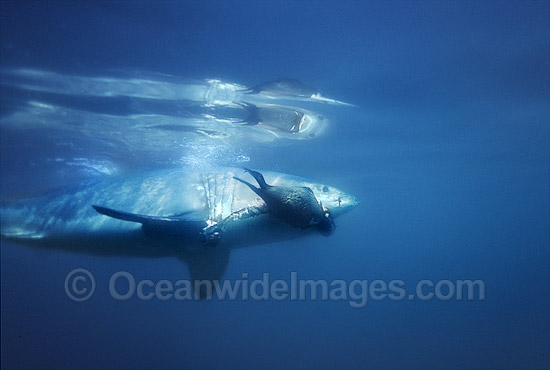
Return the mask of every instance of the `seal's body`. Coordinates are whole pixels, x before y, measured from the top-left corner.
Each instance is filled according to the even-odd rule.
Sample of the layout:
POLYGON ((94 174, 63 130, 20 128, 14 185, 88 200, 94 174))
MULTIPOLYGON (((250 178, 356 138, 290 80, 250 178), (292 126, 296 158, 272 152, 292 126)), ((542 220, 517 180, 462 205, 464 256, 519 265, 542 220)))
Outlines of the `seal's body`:
POLYGON ((330 235, 334 229, 334 223, 328 211, 316 197, 311 188, 303 186, 272 186, 267 184, 262 174, 256 171, 244 169, 255 178, 260 187, 258 188, 244 180, 237 177, 235 179, 245 184, 266 202, 268 213, 283 220, 294 227, 303 229, 314 226, 318 228, 321 233, 325 235, 330 235))

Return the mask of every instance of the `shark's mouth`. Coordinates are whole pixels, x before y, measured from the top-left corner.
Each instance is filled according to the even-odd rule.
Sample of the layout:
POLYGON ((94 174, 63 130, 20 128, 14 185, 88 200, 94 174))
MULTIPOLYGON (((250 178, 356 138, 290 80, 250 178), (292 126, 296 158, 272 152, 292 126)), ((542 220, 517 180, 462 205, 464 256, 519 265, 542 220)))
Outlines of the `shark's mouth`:
POLYGON ((285 107, 273 105, 263 106, 258 107, 258 124, 271 131, 282 136, 295 139, 316 137, 324 131, 326 124, 324 117, 315 113, 291 107, 285 107))
POLYGON ((264 108, 258 108, 259 122, 265 125, 287 133, 296 133, 301 132, 304 128, 306 114, 290 108, 278 107, 268 109, 264 108))

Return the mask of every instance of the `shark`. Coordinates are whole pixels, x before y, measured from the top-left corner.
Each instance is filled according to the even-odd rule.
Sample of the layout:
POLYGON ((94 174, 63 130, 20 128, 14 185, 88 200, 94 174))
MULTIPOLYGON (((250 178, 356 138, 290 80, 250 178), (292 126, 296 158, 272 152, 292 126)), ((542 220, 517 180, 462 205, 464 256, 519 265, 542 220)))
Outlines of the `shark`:
MULTIPOLYGON (((174 257, 186 263, 192 281, 207 280, 218 282, 222 278, 230 258, 231 250, 305 237, 316 232, 316 227, 298 227, 271 213, 260 193, 252 190, 246 176, 252 180, 251 173, 238 168, 223 168, 201 171, 181 168, 130 173, 85 181, 78 185, 37 197, 6 202, 0 208, 2 238, 35 248, 45 248, 99 256, 127 256, 149 258, 174 257)), ((353 210, 360 202, 355 196, 328 185, 285 173, 260 171, 269 187, 275 189, 307 189, 333 220, 353 210)))

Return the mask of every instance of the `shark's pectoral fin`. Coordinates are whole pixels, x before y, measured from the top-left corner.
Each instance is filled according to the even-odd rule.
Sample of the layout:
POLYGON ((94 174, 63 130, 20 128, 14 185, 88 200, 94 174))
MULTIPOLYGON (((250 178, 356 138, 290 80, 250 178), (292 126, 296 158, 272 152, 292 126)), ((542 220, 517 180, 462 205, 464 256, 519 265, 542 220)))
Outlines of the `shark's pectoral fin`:
POLYGON ((198 250, 189 251, 179 257, 184 261, 188 267, 192 284, 196 294, 202 299, 210 297, 215 290, 226 269, 230 255, 230 250, 225 248, 202 248, 198 250))
POLYGON ((171 216, 154 216, 135 214, 99 206, 93 204, 93 208, 100 214, 117 219, 132 222, 141 223, 144 232, 149 235, 157 237, 168 236, 176 236, 199 235, 200 231, 206 226, 206 216, 201 212, 187 212, 171 216))

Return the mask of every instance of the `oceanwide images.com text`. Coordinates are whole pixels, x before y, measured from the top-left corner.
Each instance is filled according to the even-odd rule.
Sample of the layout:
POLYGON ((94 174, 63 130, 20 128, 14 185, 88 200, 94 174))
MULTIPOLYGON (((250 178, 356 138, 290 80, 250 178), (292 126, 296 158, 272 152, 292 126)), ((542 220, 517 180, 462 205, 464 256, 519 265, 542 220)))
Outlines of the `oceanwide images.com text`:
MULTIPOLYGON (((147 279, 138 280, 128 271, 117 271, 110 276, 107 289, 113 299, 123 301, 132 299, 166 301, 171 300, 184 301, 206 299, 228 300, 281 301, 287 300, 296 301, 346 301, 352 308, 363 308, 371 301, 389 300, 394 301, 428 301, 432 300, 449 301, 481 301, 485 299, 485 283, 481 280, 421 280, 415 283, 414 289, 409 291, 404 280, 396 279, 387 281, 381 280, 364 280, 360 279, 348 280, 316 280, 300 278, 297 272, 291 272, 288 280, 278 279, 272 280, 269 273, 263 273, 261 279, 251 279, 248 273, 242 273, 241 279, 220 281, 202 280, 159 280, 155 281, 147 279)), ((79 268, 69 272, 65 280, 65 292, 70 299, 76 302, 88 301, 96 291, 96 280, 90 271, 79 268)))

